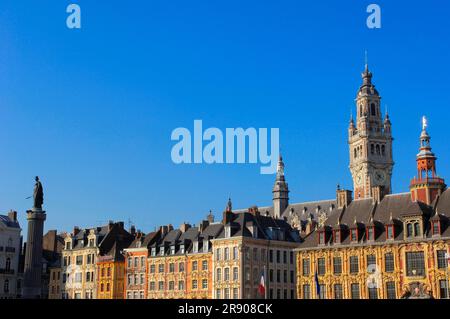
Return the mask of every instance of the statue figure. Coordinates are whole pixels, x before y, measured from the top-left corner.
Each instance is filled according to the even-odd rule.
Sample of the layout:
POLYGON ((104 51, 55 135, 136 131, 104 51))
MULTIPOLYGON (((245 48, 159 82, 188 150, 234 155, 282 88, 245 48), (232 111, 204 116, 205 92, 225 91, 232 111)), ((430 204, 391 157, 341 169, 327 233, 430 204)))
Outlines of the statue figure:
POLYGON ((43 188, 38 176, 36 176, 35 179, 36 183, 35 184, 33 196, 34 202, 33 208, 40 209, 42 209, 43 201, 43 188))

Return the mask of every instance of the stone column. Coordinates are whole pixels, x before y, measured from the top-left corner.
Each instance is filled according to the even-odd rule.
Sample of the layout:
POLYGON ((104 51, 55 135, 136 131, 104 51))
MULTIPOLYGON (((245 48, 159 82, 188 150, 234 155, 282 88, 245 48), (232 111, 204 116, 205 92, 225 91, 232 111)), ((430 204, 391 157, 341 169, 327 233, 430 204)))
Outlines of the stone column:
POLYGON ((31 210, 27 211, 28 229, 24 271, 24 283, 22 293, 22 298, 27 299, 37 299, 41 298, 41 291, 42 263, 43 227, 46 217, 45 210, 34 208, 31 210))

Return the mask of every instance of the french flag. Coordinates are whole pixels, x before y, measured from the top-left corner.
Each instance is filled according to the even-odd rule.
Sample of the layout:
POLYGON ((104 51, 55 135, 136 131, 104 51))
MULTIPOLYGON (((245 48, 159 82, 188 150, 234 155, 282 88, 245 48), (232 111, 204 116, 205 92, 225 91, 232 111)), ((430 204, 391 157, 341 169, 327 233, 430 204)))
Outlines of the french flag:
POLYGON ((260 282, 258 287, 258 291, 261 296, 265 297, 266 288, 265 285, 265 281, 264 270, 261 274, 260 282))

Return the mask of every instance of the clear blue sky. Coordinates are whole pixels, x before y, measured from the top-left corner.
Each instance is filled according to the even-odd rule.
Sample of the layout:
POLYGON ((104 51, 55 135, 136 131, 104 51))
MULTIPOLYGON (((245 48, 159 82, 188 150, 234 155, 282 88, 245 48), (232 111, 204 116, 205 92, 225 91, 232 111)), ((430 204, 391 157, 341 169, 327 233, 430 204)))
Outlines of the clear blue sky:
POLYGON ((348 165, 347 126, 364 63, 364 50, 368 50, 375 83, 389 109, 393 125, 395 162, 393 184, 394 192, 407 191, 410 178, 414 175, 421 115, 428 115, 433 148, 438 156, 438 172, 450 181, 449 117, 450 113, 449 18, 450 6, 447 1, 256 1, 162 1, 31 1, 1 0, 0 10, 0 212, 17 209, 24 231, 26 227, 25 211, 33 204, 26 197, 31 195, 35 174, 40 176, 45 188, 46 229, 70 230, 75 224, 84 227, 100 224, 108 220, 131 220, 144 231, 151 231, 157 225, 171 223, 177 226, 184 221, 197 223, 211 208, 219 219, 230 195, 236 208, 270 205, 274 176, 260 175, 259 165, 176 165, 171 162, 171 131, 180 126, 191 128, 195 119, 202 119, 205 127, 279 127, 291 202, 334 198, 337 182, 348 188, 352 186, 348 165), (369 30, 365 25, 367 5, 373 2, 382 6, 382 30, 369 30), (80 3, 82 11, 82 30, 69 30, 66 26, 66 5, 80 3))

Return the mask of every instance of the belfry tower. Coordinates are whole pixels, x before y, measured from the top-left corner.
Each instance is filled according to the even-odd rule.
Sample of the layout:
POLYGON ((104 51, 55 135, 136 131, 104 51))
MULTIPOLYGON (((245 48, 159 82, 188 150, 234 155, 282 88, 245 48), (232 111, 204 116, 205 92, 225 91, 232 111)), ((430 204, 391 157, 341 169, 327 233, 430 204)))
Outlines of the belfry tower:
POLYGON ((279 159, 277 166, 276 180, 273 189, 273 207, 274 205, 273 216, 275 218, 281 218, 282 214, 289 204, 289 200, 288 193, 289 195, 288 185, 285 180, 284 171, 284 164, 282 158, 280 154, 279 159))
POLYGON ((364 73, 363 71, 362 76, 363 82, 358 91, 356 99, 356 122, 351 118, 348 131, 349 135, 348 139, 350 156, 350 163, 349 167, 351 172, 354 186, 354 195, 355 199, 366 198, 372 197, 374 188, 378 188, 385 194, 391 193, 391 180, 393 165, 391 123, 387 111, 383 121, 380 109, 381 97, 372 82, 372 75, 366 62, 364 73))
POLYGON ((425 117, 422 118, 422 131, 420 137, 420 145, 419 152, 416 157, 417 167, 417 176, 411 180, 410 187, 412 201, 420 201, 429 205, 433 202, 435 198, 443 192, 446 188, 445 181, 436 174, 436 162, 437 158, 431 149, 430 140, 431 139, 427 131, 427 121, 425 117))

